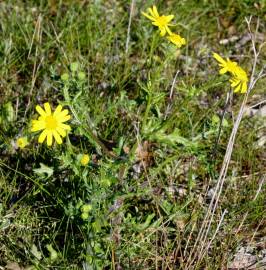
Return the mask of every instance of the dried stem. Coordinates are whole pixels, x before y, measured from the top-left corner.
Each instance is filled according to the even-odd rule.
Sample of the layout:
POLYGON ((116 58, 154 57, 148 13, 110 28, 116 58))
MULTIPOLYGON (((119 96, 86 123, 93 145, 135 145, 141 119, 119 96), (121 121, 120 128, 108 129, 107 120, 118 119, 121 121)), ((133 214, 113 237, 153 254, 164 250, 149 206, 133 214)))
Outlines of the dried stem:
POLYGON ((37 77, 38 72, 41 66, 44 59, 44 57, 43 57, 39 60, 39 64, 37 65, 39 49, 39 44, 41 43, 42 31, 42 17, 43 16, 39 15, 37 20, 34 32, 32 38, 30 48, 28 55, 28 59, 30 56, 31 52, 34 41, 35 38, 37 42, 37 43, 35 51, 35 55, 34 59, 35 59, 33 68, 32 75, 31 87, 28 95, 28 99, 24 115, 23 121, 25 121, 27 113, 29 109, 33 92, 35 85, 37 77))
POLYGON ((178 70, 177 70, 175 75, 171 86, 169 98, 169 102, 166 109, 165 116, 164 120, 166 120, 168 114, 169 114, 171 106, 171 103, 173 96, 174 87, 176 83, 177 77, 180 71, 178 70))
POLYGON ((131 1, 130 12, 128 27, 127 32, 126 47, 125 52, 127 55, 129 47, 130 37, 131 26, 133 13, 135 4, 135 0, 133 0, 131 1))

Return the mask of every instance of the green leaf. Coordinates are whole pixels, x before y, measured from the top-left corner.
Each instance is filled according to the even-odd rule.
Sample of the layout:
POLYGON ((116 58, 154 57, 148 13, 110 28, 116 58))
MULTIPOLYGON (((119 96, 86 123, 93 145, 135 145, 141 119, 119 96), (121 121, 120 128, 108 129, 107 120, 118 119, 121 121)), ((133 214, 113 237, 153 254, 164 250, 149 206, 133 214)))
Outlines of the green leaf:
POLYGON ((51 244, 50 245, 46 245, 46 247, 50 254, 50 259, 52 262, 56 260, 58 257, 58 253, 54 249, 51 244))
POLYGON ((47 166, 42 163, 40 163, 40 168, 36 169, 33 169, 34 172, 40 176, 47 178, 51 177, 52 176, 54 171, 53 168, 51 168, 47 166), (46 175, 48 176, 45 176, 46 175))
POLYGON ((96 233, 101 231, 102 227, 102 222, 98 219, 96 219, 95 222, 92 223, 92 226, 94 230, 96 233))
POLYGON ((179 130, 177 129, 175 129, 172 133, 167 135, 163 130, 160 130, 150 136, 150 139, 173 146, 177 144, 180 144, 186 147, 194 147, 196 146, 195 142, 194 142, 183 137, 179 135, 179 130))
POLYGON ((5 104, 4 107, 5 119, 9 122, 10 122, 14 121, 15 117, 15 113, 11 102, 9 102, 5 104))
POLYGON ((43 259, 42 258, 42 253, 38 251, 38 250, 35 244, 33 244, 31 248, 31 253, 39 260, 43 259))
POLYGON ((135 227, 138 231, 142 231, 148 228, 149 227, 152 220, 155 216, 154 212, 153 214, 148 215, 144 223, 140 224, 133 225, 135 226, 135 227))
POLYGON ((219 124, 220 122, 220 117, 219 116, 215 114, 215 115, 212 116, 212 125, 214 126, 219 124))

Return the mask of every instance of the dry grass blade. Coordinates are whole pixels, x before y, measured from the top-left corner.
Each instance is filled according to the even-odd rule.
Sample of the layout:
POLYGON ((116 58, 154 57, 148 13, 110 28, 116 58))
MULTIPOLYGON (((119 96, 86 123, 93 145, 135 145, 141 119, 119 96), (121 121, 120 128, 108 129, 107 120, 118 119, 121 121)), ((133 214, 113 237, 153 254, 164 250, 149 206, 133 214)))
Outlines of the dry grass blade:
POLYGON ((135 0, 132 0, 131 3, 130 10, 130 14, 129 19, 127 32, 126 47, 125 51, 126 55, 128 53, 130 38, 130 33, 132 20, 133 12, 134 12, 135 0))

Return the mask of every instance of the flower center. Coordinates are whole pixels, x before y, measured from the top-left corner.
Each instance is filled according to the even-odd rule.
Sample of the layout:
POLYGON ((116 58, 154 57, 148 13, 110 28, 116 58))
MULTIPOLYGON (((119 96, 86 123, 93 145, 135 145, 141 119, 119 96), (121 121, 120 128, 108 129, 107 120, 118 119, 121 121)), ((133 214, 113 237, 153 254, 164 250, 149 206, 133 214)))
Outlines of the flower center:
POLYGON ((51 116, 47 116, 45 119, 46 124, 46 128, 51 130, 56 129, 57 125, 57 121, 56 120, 53 116, 49 115, 51 116))
POLYGON ((181 38, 180 38, 177 36, 173 36, 172 39, 176 42, 181 42, 181 38))
POLYGON ((158 23, 161 27, 166 26, 167 26, 168 23, 167 20, 166 16, 162 15, 163 16, 160 16, 157 18, 156 19, 158 23))
POLYGON ((228 62, 227 65, 229 70, 235 71, 234 70, 236 69, 236 65, 234 63, 230 62, 228 62))

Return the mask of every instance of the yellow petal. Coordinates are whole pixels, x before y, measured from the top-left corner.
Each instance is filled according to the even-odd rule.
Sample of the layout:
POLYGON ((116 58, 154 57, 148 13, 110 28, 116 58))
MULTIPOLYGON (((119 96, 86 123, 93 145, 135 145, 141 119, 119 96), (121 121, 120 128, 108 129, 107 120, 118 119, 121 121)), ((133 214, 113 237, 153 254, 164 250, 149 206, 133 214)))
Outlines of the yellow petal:
POLYGON ((221 75, 226 73, 228 71, 226 67, 225 67, 223 68, 218 72, 221 74, 221 75))
POLYGON ((230 80, 232 88, 233 87, 236 87, 239 83, 240 85, 240 81, 236 79, 231 79, 233 80, 230 80))
POLYGON ((153 13, 155 17, 159 17, 159 14, 156 6, 154 4, 153 7, 153 13))
POLYGON ((165 36, 166 32, 166 29, 164 28, 159 29, 161 30, 160 34, 161 36, 165 36))
POLYGON ((226 62, 221 56, 216 53, 213 53, 213 57, 219 62, 224 65, 226 62))
POLYGON ((59 117, 63 117, 67 115, 69 112, 67 109, 64 109, 59 115, 59 117))
POLYGON ((170 15, 166 16, 167 23, 169 23, 174 17, 174 15, 170 15))
POLYGON ((38 141, 39 143, 43 143, 47 135, 48 131, 46 130, 44 130, 40 135, 38 139, 38 141))
POLYGON ((66 132, 63 128, 57 127, 56 130, 62 137, 65 137, 66 136, 66 132))
POLYGON ((238 85, 234 90, 235 93, 240 91, 241 86, 240 82, 238 85))
POLYGON ((65 124, 59 123, 59 125, 58 126, 63 129, 65 130, 69 130, 70 132, 71 128, 70 126, 65 124))
POLYGON ((168 34, 171 35, 173 34, 168 26, 165 27, 165 28, 168 34))
POLYGON ((72 116, 68 115, 69 111, 66 109, 64 110, 55 116, 55 119, 59 122, 64 122, 70 119, 71 117, 72 116))
POLYGON ((62 144, 62 140, 57 131, 53 130, 52 132, 56 142, 59 144, 62 144))
POLYGON ((242 86, 241 93, 246 93, 247 91, 247 83, 243 83, 242 86))
POLYGON ((56 108, 56 109, 53 114, 55 116, 56 116, 61 113, 62 109, 62 106, 60 105, 59 104, 56 108))
POLYGON ((148 8, 147 10, 149 14, 151 14, 152 17, 154 17, 154 14, 152 8, 148 8))
POLYGON ((152 21, 156 20, 151 16, 144 12, 142 12, 143 15, 152 21))
POLYGON ((66 116, 60 118, 60 122, 62 123, 67 121, 72 117, 70 115, 66 115, 66 116))
POLYGON ((31 132, 35 132, 41 130, 45 128, 45 122, 43 121, 34 120, 33 119, 32 124, 31 132))
POLYGON ((51 108, 49 103, 47 101, 44 105, 45 111, 47 115, 51 115, 51 108))
POLYGON ((36 110, 40 115, 45 117, 46 115, 45 111, 38 105, 36 106, 36 110))
POLYGON ((52 131, 48 131, 47 138, 47 146, 51 146, 52 144, 53 138, 52 134, 53 135, 52 131))
POLYGON ((40 121, 45 121, 46 117, 47 116, 39 116, 38 119, 40 121))

